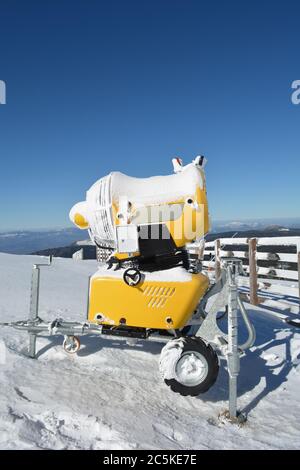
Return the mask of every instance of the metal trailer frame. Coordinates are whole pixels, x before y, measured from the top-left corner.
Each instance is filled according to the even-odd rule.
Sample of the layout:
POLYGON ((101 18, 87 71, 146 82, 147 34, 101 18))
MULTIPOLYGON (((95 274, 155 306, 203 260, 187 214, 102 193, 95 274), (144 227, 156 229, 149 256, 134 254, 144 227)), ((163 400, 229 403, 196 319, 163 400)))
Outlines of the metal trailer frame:
MULTIPOLYGON (((198 310, 189 323, 196 336, 208 343, 217 350, 220 356, 227 361, 227 367, 229 378, 229 409, 225 416, 230 422, 237 423, 244 421, 245 417, 237 410, 237 380, 240 368, 240 357, 244 351, 252 346, 255 340, 255 331, 238 293, 237 276, 242 273, 242 261, 236 258, 223 258, 220 276, 207 292, 199 303, 198 310), (220 330, 217 323, 217 315, 223 307, 227 308, 228 318, 228 335, 220 330), (238 312, 239 310, 248 332, 248 337, 245 343, 238 345, 238 312), (208 302, 214 298, 213 302, 208 302)), ((66 341, 73 342, 78 341, 75 335, 82 335, 96 333, 107 339, 114 340, 124 340, 131 344, 140 341, 148 341, 166 343, 174 338, 167 336, 149 336, 145 338, 133 338, 125 336, 102 334, 103 326, 87 322, 70 322, 59 318, 47 323, 42 320, 39 315, 40 268, 52 265, 52 257, 49 257, 48 263, 33 264, 32 273, 29 318, 23 321, 0 323, 0 326, 9 326, 19 330, 27 331, 29 335, 28 357, 36 358, 36 337, 41 333, 52 335, 60 334, 64 336, 64 346, 66 341)), ((176 332, 170 329, 170 332, 176 336, 176 332)))

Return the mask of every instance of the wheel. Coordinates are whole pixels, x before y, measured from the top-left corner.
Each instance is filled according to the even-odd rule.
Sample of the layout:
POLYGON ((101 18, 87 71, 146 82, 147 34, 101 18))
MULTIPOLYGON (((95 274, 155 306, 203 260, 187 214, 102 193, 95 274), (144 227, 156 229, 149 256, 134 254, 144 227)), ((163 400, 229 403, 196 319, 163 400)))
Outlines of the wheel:
POLYGON ((169 341, 162 351, 160 362, 160 370, 163 376, 165 383, 175 392, 185 396, 196 396, 207 391, 215 382, 218 375, 219 367, 218 356, 212 347, 204 342, 201 338, 195 337, 183 337, 169 341))
POLYGON ((78 337, 74 336, 66 336, 63 342, 63 347, 66 353, 67 352, 68 354, 72 354, 77 353, 80 348, 80 341, 78 337))

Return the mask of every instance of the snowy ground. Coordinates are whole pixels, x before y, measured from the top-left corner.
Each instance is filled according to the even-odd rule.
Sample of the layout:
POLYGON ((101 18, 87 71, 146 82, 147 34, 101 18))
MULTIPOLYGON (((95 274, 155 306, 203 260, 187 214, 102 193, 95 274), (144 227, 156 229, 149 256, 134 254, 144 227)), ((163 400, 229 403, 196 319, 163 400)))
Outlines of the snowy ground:
MULTIPOLYGON (((299 315, 299 293, 298 282, 294 281, 279 280, 273 279, 258 279, 258 295, 261 306, 262 305, 273 312, 277 312, 278 317, 287 318, 297 318, 299 315)), ((249 277, 240 277, 239 279, 240 291, 249 296, 249 277)))
MULTIPOLYGON (((217 382, 207 393, 197 398, 185 398, 171 392, 159 377, 158 362, 161 346, 152 343, 131 347, 122 342, 109 342, 94 336, 82 336, 82 347, 77 356, 68 356, 61 348, 62 338, 58 336, 38 338, 38 360, 27 359, 22 353, 27 345, 27 334, 4 327, 0 328, 0 448, 5 449, 79 449, 262 449, 297 449, 300 445, 300 411, 299 398, 300 376, 300 330, 289 326, 259 309, 251 309, 251 315, 257 330, 256 346, 242 358, 239 382, 239 406, 248 416, 248 422, 242 427, 220 423, 217 415, 227 407, 227 374, 222 364, 217 382)), ((57 317, 80 320, 85 318, 88 276, 96 270, 95 262, 56 259, 53 266, 42 273, 40 315, 47 320, 57 317)), ((39 257, 0 254, 0 322, 26 318, 28 311, 31 266, 39 257)))

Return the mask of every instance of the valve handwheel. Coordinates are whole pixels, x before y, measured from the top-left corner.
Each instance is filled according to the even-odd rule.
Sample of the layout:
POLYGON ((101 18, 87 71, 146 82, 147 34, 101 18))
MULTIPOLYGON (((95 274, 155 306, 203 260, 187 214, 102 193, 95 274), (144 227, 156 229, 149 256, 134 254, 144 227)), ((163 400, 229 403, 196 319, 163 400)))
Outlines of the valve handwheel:
POLYGON ((126 284, 130 286, 136 286, 141 282, 142 276, 141 272, 137 269, 133 268, 130 268, 126 269, 123 275, 123 279, 126 284))

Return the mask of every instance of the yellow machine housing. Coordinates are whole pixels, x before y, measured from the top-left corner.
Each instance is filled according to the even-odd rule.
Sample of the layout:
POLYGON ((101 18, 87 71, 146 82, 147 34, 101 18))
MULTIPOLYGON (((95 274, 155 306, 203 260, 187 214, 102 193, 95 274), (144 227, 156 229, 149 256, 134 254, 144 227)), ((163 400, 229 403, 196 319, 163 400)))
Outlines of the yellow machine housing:
POLYGON ((188 273, 182 268, 175 268, 177 280, 170 280, 169 271, 161 272, 159 277, 146 272, 144 281, 137 286, 127 286, 121 277, 117 277, 109 274, 109 270, 101 270, 92 276, 90 284, 90 301, 88 313, 88 320, 95 323, 113 326, 123 325, 137 327, 160 329, 180 329, 185 325, 195 310, 200 300, 208 288, 209 282, 208 278, 201 273, 195 274, 188 273))

